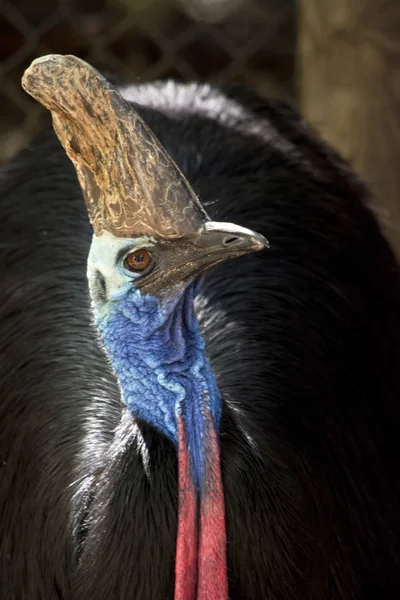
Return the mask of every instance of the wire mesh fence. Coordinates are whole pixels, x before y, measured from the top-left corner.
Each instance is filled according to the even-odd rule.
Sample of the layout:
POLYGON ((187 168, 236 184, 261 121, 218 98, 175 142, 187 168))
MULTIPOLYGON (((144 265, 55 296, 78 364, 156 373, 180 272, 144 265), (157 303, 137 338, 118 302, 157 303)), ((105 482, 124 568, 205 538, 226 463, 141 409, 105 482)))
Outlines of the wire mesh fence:
POLYGON ((43 109, 24 93, 20 84, 22 73, 34 58, 49 53, 68 53, 82 57, 103 72, 125 82, 145 81, 157 78, 174 78, 180 80, 201 80, 242 83, 263 95, 283 91, 289 94, 293 93, 293 83, 295 35, 295 0, 39 0, 0 0, 0 164, 9 159, 35 135, 43 109))

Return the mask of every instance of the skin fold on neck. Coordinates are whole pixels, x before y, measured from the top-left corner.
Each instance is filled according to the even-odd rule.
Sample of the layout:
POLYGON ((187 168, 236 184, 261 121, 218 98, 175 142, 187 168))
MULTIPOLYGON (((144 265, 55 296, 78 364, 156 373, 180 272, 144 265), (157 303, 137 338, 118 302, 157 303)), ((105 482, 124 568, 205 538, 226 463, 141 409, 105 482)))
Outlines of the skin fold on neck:
POLYGON ((112 304, 106 314, 97 319, 97 325, 119 381, 123 402, 134 415, 155 427, 178 445, 178 417, 184 421, 195 488, 198 493, 202 484, 204 465, 204 438, 207 427, 207 414, 211 414, 215 429, 218 433, 221 413, 221 398, 206 353, 205 344, 200 332, 194 309, 194 299, 197 285, 191 284, 166 301, 131 289, 124 298, 112 304))

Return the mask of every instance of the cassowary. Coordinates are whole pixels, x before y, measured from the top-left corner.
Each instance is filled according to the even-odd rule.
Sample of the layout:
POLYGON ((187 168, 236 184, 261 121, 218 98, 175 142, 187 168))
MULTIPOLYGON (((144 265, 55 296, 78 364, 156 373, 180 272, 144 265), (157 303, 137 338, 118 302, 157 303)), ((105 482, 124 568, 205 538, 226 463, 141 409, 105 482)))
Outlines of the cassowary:
POLYGON ((113 89, 76 59, 53 59, 38 62, 40 86, 26 76, 25 85, 37 98, 52 99, 54 126, 77 169, 94 231, 93 240, 75 170, 50 128, 4 170, 1 177, 0 366, 1 404, 0 457, 0 597, 13 599, 142 600, 208 598, 288 600, 355 600, 397 598, 400 591, 400 486, 397 470, 399 417, 400 297, 398 265, 368 207, 368 192, 346 165, 285 104, 264 102, 237 89, 167 83, 134 86, 120 90, 158 138, 159 143, 113 89), (85 273, 90 244, 88 271, 95 325, 91 321, 85 273), (266 236, 271 248, 229 261, 221 260, 263 248, 266 236), (102 82, 89 97, 91 78, 102 82), (227 580, 224 573, 225 523, 227 580))

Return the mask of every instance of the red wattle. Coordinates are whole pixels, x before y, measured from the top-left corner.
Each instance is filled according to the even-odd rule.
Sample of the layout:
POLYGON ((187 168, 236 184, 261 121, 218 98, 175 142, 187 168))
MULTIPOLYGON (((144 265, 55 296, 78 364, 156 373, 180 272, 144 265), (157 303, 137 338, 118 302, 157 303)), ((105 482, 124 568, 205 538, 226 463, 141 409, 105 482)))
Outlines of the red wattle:
POLYGON ((202 491, 200 511, 200 528, 198 558, 198 571, 197 600, 228 600, 228 588, 226 554, 226 535, 224 499, 221 475, 219 445, 211 415, 209 415, 207 433, 206 467, 205 472, 205 483, 202 491))
POLYGON ((190 464, 185 425, 182 417, 178 418, 178 466, 179 472, 178 523, 175 576, 175 593, 174 600, 228 600, 228 590, 226 556, 226 537, 224 500, 221 476, 219 447, 212 417, 208 413, 204 452, 205 460, 203 478, 200 496, 196 495, 190 464))
POLYGON ((179 482, 178 503, 178 523, 176 553, 175 580, 175 593, 174 600, 196 600, 197 570, 197 553, 196 496, 192 477, 190 471, 190 463, 188 453, 186 435, 184 423, 181 416, 178 419, 178 478, 179 482))

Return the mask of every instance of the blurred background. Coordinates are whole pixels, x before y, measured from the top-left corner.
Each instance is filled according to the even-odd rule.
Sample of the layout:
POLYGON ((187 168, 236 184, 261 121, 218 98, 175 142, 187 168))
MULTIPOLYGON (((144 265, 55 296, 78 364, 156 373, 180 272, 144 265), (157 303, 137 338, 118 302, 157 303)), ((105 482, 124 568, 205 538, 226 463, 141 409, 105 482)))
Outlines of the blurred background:
POLYGON ((266 98, 279 95, 289 98, 322 135, 344 155, 369 184, 374 194, 373 209, 400 256, 400 92, 400 0, 0 0, 0 164, 4 163, 29 142, 38 130, 43 109, 22 91, 20 82, 23 71, 35 57, 50 53, 69 53, 82 57, 105 73, 125 82, 139 82, 162 78, 240 83, 266 98))

